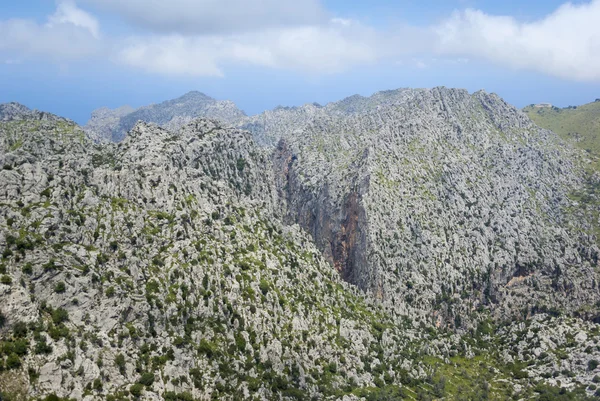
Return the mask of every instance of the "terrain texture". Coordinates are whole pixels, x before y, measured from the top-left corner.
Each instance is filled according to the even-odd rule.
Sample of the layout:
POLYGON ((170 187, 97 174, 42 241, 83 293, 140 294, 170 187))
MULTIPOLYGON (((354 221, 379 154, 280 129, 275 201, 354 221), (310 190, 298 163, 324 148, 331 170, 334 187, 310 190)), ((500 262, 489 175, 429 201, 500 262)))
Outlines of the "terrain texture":
POLYGON ((598 202, 587 154, 533 123, 526 115, 490 93, 439 88, 380 92, 368 98, 356 96, 331 104, 278 109, 247 117, 230 102, 216 101, 196 92, 152 107, 96 111, 84 130, 68 120, 12 103, 0 106, 0 391, 3 399, 141 399, 196 400, 218 399, 297 400, 321 399, 370 400, 405 399, 592 399, 600 395, 600 299, 597 238, 598 202))

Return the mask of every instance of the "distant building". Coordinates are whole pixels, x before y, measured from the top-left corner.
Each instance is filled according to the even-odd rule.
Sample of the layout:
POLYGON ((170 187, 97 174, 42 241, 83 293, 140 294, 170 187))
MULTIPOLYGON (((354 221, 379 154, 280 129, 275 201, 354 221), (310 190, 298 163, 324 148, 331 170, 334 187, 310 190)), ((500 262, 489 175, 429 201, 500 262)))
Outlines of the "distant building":
POLYGON ((548 103, 541 103, 537 104, 533 107, 540 108, 551 108, 552 106, 552 104, 548 103))

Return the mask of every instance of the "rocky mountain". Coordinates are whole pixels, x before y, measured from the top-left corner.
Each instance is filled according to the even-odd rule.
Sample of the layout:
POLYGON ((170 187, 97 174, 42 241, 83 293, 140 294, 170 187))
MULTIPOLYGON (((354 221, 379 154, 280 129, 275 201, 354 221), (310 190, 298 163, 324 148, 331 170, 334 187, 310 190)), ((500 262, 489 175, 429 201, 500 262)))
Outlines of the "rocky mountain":
POLYGON ((349 116, 367 114, 379 109, 392 107, 403 100, 403 94, 409 89, 399 89, 379 92, 369 97, 354 95, 337 102, 331 102, 324 106, 315 103, 297 107, 279 107, 272 110, 268 110, 260 114, 248 117, 237 122, 237 126, 251 132, 258 144, 269 147, 275 147, 280 139, 297 135, 316 119, 331 117, 345 118, 349 116))
POLYGON ((111 109, 104 107, 93 111, 90 119, 84 128, 89 137, 97 142, 116 140, 113 138, 113 134, 119 132, 121 119, 129 114, 133 113, 135 109, 129 106, 123 106, 115 109, 111 109))
POLYGON ((432 90, 402 91, 393 106, 376 108, 372 112, 315 119, 306 129, 283 140, 275 153, 276 169, 279 173, 278 187, 287 202, 290 221, 297 222, 311 234, 322 251, 346 280, 375 295, 399 314, 419 315, 438 325, 460 326, 459 321, 481 305, 488 305, 497 318, 509 318, 555 308, 571 313, 591 314, 592 319, 600 315, 595 307, 591 313, 586 308, 600 300, 598 260, 593 215, 582 217, 571 209, 576 204, 568 197, 584 188, 583 172, 555 135, 536 126, 523 114, 494 95, 481 92, 470 95, 465 91, 440 88, 432 90))
MULTIPOLYGON (((264 400, 357 399, 591 399, 600 395, 600 300, 596 239, 598 216, 597 196, 583 168, 587 158, 495 95, 439 88, 382 92, 367 99, 357 96, 335 103, 266 111, 261 128, 250 132, 216 120, 196 119, 176 129, 136 122, 122 141, 99 143, 71 121, 13 104, 0 106, 0 394, 3 399, 139 399, 156 400, 259 399, 264 400)), ((165 111, 163 126, 178 118, 165 111)), ((132 113, 117 118, 123 125, 132 113)), ((116 121, 107 112, 104 121, 116 121)))
POLYGON ((115 109, 101 108, 93 112, 91 118, 84 128, 89 137, 97 141, 121 141, 129 130, 139 121, 157 124, 165 129, 176 130, 196 118, 201 117, 218 120, 227 125, 250 131, 258 145, 275 148, 280 138, 302 131, 313 119, 328 116, 344 116, 367 113, 378 108, 389 107, 402 100, 401 94, 408 89, 400 89, 379 92, 369 97, 355 95, 337 102, 331 102, 324 106, 314 103, 298 107, 280 107, 255 115, 247 116, 230 101, 217 101, 199 92, 191 92, 179 98, 148 106, 135 110, 128 106, 115 109))
POLYGON ((133 128, 138 121, 154 123, 166 128, 175 130, 197 118, 204 117, 216 119, 225 123, 233 124, 245 116, 232 102, 216 100, 199 92, 189 92, 179 98, 135 109, 126 106, 112 110, 105 108, 98 109, 92 113, 92 117, 84 128, 90 137, 97 140, 107 140, 117 142, 123 140, 127 132, 133 128))
POLYGON ((49 113, 36 110, 32 110, 21 104, 13 102, 12 103, 0 104, 0 122, 34 120, 47 121, 55 121, 70 122, 70 120, 49 113))

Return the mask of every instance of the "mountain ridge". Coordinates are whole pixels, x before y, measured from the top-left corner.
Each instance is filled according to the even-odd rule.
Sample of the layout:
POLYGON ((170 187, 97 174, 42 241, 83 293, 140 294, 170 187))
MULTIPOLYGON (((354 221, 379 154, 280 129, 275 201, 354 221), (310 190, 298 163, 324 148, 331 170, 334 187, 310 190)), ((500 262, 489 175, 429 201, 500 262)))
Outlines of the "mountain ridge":
POLYGON ((600 374, 600 297, 595 224, 597 195, 588 188, 584 155, 551 132, 535 126, 527 116, 494 94, 444 88, 387 91, 372 98, 354 97, 345 103, 268 111, 252 132, 207 118, 194 119, 175 129, 137 120, 121 142, 96 142, 74 123, 11 105, 10 121, 0 122, 0 335, 0 390, 5 398, 146 399, 260 399, 264 400, 343 399, 545 399, 562 396, 586 401, 600 395, 595 383, 600 374))

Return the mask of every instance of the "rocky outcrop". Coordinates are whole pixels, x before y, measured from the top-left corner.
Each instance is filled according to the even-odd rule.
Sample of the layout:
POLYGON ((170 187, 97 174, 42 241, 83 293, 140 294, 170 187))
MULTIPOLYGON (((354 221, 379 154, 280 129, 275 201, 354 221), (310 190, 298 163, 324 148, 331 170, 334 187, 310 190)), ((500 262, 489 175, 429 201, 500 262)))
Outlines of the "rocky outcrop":
POLYGON ((275 160, 287 160, 284 164, 275 162, 275 170, 286 179, 279 180, 280 192, 285 194, 289 216, 313 235, 316 243, 345 279, 374 294, 398 314, 416 316, 438 324, 455 326, 456 316, 472 316, 479 307, 486 306, 499 319, 513 318, 536 311, 558 308, 572 313, 598 301, 600 294, 598 286, 597 249, 589 221, 571 215, 569 194, 583 186, 581 171, 570 161, 575 159, 553 134, 537 127, 520 112, 493 95, 440 88, 431 90, 406 90, 395 92, 391 105, 382 100, 390 97, 378 95, 369 104, 378 104, 359 114, 351 104, 365 104, 364 97, 341 102, 352 114, 322 116, 314 119, 303 131, 288 136, 276 150, 275 160))
POLYGON ((45 112, 30 109, 22 104, 11 102, 13 103, 0 104, 0 122, 32 120, 41 120, 60 121, 69 122, 70 120, 45 112))
POLYGON ((395 325, 372 300, 343 281, 298 226, 283 225, 278 218, 278 199, 268 153, 255 145, 249 133, 206 120, 196 120, 174 133, 146 123, 138 123, 121 143, 94 145, 76 125, 56 120, 41 121, 35 118, 0 123, 0 247, 2 254, 0 277, 0 391, 3 397, 44 397, 51 394, 66 398, 99 399, 107 397, 157 399, 322 398, 347 388, 348 392, 384 382, 398 390, 402 377, 425 377, 423 362, 403 360, 400 349, 410 353, 419 337, 413 330, 395 325), (383 363, 390 368, 372 370, 383 363))
POLYGON ((113 133, 118 132, 121 118, 122 118, 136 110, 129 106, 123 106, 115 109, 111 109, 104 107, 93 111, 90 119, 84 128, 84 130, 92 140, 96 142, 109 141, 113 140, 113 133))
POLYGON ((231 101, 218 101, 202 93, 193 91, 178 98, 160 103, 142 107, 134 110, 127 106, 112 110, 104 108, 93 111, 91 119, 84 128, 90 137, 95 140, 105 140, 117 142, 123 140, 127 132, 133 128, 138 121, 157 124, 167 129, 176 130, 195 119, 201 117, 212 118, 227 124, 232 125, 244 117, 244 113, 240 110, 231 101))

